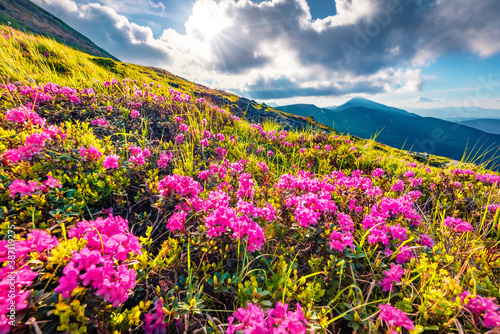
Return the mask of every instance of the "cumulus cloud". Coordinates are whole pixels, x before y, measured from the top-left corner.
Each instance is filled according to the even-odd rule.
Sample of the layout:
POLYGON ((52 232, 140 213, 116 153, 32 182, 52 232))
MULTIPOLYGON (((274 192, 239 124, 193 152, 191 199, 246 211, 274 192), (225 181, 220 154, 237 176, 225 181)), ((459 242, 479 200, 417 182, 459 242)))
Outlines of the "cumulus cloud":
POLYGON ((152 31, 149 27, 140 26, 130 21, 123 15, 118 14, 113 8, 96 3, 78 4, 71 0, 35 0, 33 1, 69 24, 75 29, 88 37, 96 44, 123 61, 132 62, 145 65, 158 66, 164 66, 168 61, 168 48, 159 41, 154 39, 152 31))
MULTIPOLYGON (((306 0, 271 0, 267 1, 235 0, 197 0, 185 25, 185 32, 166 28, 159 38, 154 38, 151 28, 130 22, 126 17, 117 13, 116 0, 100 0, 107 5, 96 4, 90 0, 33 0, 38 4, 58 16, 120 59, 141 64, 160 66, 185 77, 211 83, 216 88, 229 90, 253 98, 262 99, 287 98, 295 96, 341 96, 354 93, 419 92, 425 79, 420 68, 441 55, 453 52, 471 52, 481 57, 488 57, 500 52, 500 22, 496 16, 500 9, 500 2, 493 0, 474 1, 470 0, 330 0, 336 5, 336 14, 322 19, 313 20, 306 0)), ((159 0, 137 0, 162 11, 165 7, 159 0)), ((124 0, 123 4, 130 4, 130 0, 124 0)))

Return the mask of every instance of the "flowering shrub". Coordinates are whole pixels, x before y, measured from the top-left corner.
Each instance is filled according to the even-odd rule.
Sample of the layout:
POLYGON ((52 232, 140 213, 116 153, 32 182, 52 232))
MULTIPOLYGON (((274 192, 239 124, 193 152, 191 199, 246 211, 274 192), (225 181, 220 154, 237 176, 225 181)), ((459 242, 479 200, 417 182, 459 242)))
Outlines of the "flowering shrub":
POLYGON ((111 302, 113 307, 125 302, 136 284, 136 272, 123 263, 129 258, 129 253, 136 255, 142 253, 138 238, 129 234, 127 221, 112 215, 106 219, 99 218, 95 221, 82 221, 68 232, 68 237, 82 239, 87 241, 86 246, 78 252, 74 253, 72 259, 65 267, 63 271, 64 275, 59 279, 59 286, 55 288, 54 292, 62 292, 63 297, 68 298, 79 285, 87 286, 91 285, 95 290, 95 295, 103 298, 105 302, 111 302))
POLYGON ((304 317, 301 306, 297 304, 297 308, 296 312, 287 311, 289 305, 278 302, 275 309, 269 309, 267 313, 267 319, 265 319, 264 311, 257 306, 250 303, 247 305, 247 309, 239 308, 229 319, 229 326, 227 332, 229 334, 233 334, 237 331, 241 330, 245 333, 255 334, 260 333, 267 333, 271 334, 284 333, 292 333, 299 334, 306 333, 306 330, 308 322, 304 317), (233 324, 236 318, 240 323, 238 324, 233 324))

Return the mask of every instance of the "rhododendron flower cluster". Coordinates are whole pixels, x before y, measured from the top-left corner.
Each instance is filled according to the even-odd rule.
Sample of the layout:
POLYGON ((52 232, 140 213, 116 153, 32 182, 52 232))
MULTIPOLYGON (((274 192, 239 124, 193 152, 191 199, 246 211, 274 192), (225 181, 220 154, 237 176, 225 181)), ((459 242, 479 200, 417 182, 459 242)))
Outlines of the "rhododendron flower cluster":
POLYGON ((381 321, 385 321, 389 327, 392 333, 396 334, 395 328, 403 327, 408 330, 412 330, 415 328, 414 324, 408 317, 404 312, 390 305, 379 305, 380 312, 378 317, 381 321))
POLYGON ((4 152, 0 157, 0 159, 6 164, 23 160, 30 160, 35 156, 39 154, 45 146, 45 142, 49 140, 57 141, 61 139, 64 140, 67 136, 61 129, 54 125, 46 127, 46 120, 42 118, 25 106, 18 107, 20 108, 8 110, 6 113, 7 120, 16 123, 21 123, 26 128, 33 130, 32 125, 38 125, 42 130, 42 132, 36 132, 32 133, 26 137, 25 144, 15 149, 10 149, 4 152))
POLYGON ((104 160, 103 161, 103 167, 107 169, 116 168, 119 166, 119 162, 120 160, 118 155, 114 154, 112 155, 105 156, 104 160))
POLYGON ((103 126, 107 126, 108 124, 107 120, 104 118, 97 118, 99 119, 95 119, 91 121, 91 124, 94 125, 103 126))
POLYGON ((443 225, 450 228, 453 231, 460 233, 470 232, 474 230, 473 229, 470 223, 466 222, 459 218, 450 217, 446 217, 443 222, 443 225))
POLYGON ((372 172, 372 176, 375 178, 377 178, 383 176, 385 173, 386 172, 382 169, 378 168, 376 169, 372 172))
POLYGON ((156 301, 153 308, 153 313, 150 312, 145 314, 145 321, 144 330, 145 334, 165 334, 166 330, 167 324, 163 322, 166 315, 163 309, 163 299, 159 297, 156 301))
POLYGON ((86 159, 89 161, 95 161, 99 160, 102 155, 98 148, 97 148, 92 145, 90 145, 88 149, 83 146, 79 149, 79 154, 80 152, 81 157, 86 159))
POLYGON ((484 322, 484 326, 488 328, 496 327, 500 327, 500 306, 495 303, 491 299, 478 295, 474 298, 469 291, 464 291, 458 296, 465 304, 465 308, 477 315, 483 315, 484 322))
POLYGON ((60 292, 64 298, 68 298, 74 289, 80 285, 86 287, 90 285, 95 290, 95 294, 103 298, 105 302, 111 302, 114 308, 127 300, 136 283, 136 274, 134 270, 129 268, 125 262, 128 258, 129 254, 136 255, 141 253, 141 248, 138 238, 128 232, 128 222, 120 217, 109 216, 105 219, 99 218, 94 221, 83 221, 79 223, 68 232, 68 237, 86 240, 86 246, 79 251, 74 253, 72 258, 63 271, 64 275, 59 279, 59 286, 53 291, 60 292))
POLYGON ((145 159, 151 155, 150 151, 147 148, 143 150, 143 149, 137 146, 133 146, 129 148, 131 155, 129 159, 129 161, 135 165, 144 165, 145 163, 145 159))
POLYGON ((175 193, 179 195, 184 197, 189 198, 197 197, 199 193, 203 190, 202 186, 196 181, 194 181, 191 177, 187 176, 173 175, 169 175, 159 182, 158 189, 161 195, 165 196, 169 196, 175 193))
POLYGON ((476 180, 480 181, 484 183, 491 184, 500 184, 500 176, 492 174, 479 174, 477 175, 476 176, 476 180))
POLYGON ((164 152, 160 154, 160 157, 157 163, 158 167, 161 168, 167 168, 168 164, 173 157, 173 155, 172 153, 166 154, 168 153, 164 152))
POLYGON ((384 274, 386 276, 383 280, 378 282, 382 287, 383 292, 391 291, 389 292, 394 292, 394 284, 392 283, 399 283, 403 274, 404 274, 404 270, 402 269, 401 265, 395 265, 392 263, 390 263, 391 268, 389 271, 385 271, 384 274))
POLYGON ((49 189, 56 188, 62 188, 62 186, 58 180, 47 174, 47 180, 40 185, 39 185, 38 181, 29 181, 27 182, 23 180, 15 179, 9 186, 10 198, 14 199, 16 195, 18 192, 21 198, 25 196, 32 196, 33 193, 40 189, 45 192, 49 191, 49 189))
POLYGON ((47 192, 50 190, 48 189, 58 188, 62 188, 62 186, 59 181, 58 179, 54 178, 50 175, 45 175, 47 176, 47 180, 43 182, 41 186, 40 187, 42 191, 47 192))
POLYGON ((260 218, 270 222, 275 218, 276 212, 274 208, 270 205, 266 207, 255 207, 252 203, 241 200, 244 193, 250 200, 254 193, 248 189, 255 184, 252 180, 248 178, 249 174, 245 173, 239 175, 240 186, 237 192, 237 198, 240 198, 236 208, 230 206, 230 195, 221 190, 216 190, 209 193, 207 200, 203 200, 198 196, 203 190, 202 186, 191 178, 187 176, 173 175, 169 175, 159 182, 158 189, 163 196, 167 196, 178 195, 187 199, 188 203, 176 205, 176 210, 167 221, 167 226, 171 231, 184 230, 184 226, 188 215, 188 211, 193 210, 197 212, 201 211, 208 215, 204 218, 208 236, 213 237, 220 236, 224 233, 231 231, 231 236, 236 239, 248 237, 248 251, 251 252, 262 247, 265 240, 263 228, 253 219, 260 218))
POLYGON ((254 193, 254 189, 255 183, 252 178, 251 174, 247 173, 243 173, 238 176, 239 183, 239 187, 237 192, 237 196, 240 200, 243 197, 252 197, 254 193))
POLYGON ((278 334, 282 333, 301 334, 305 334, 307 329, 308 322, 305 318, 301 307, 298 303, 296 312, 288 311, 288 304, 283 304, 278 301, 276 308, 267 310, 267 319, 265 319, 264 311, 257 306, 251 303, 246 304, 248 309, 240 308, 229 317, 229 326, 227 330, 227 334, 234 334, 238 331, 250 334, 278 334), (234 324, 235 320, 239 320, 239 324, 234 324))
POLYGON ((138 110, 134 109, 130 112, 130 117, 132 118, 136 118, 140 117, 140 112, 138 110))
POLYGON ((30 123, 34 125, 38 125, 43 128, 45 126, 46 120, 42 118, 36 113, 24 106, 19 107, 14 109, 7 110, 5 114, 6 116, 6 120, 10 122, 17 123, 22 123, 26 125, 30 123))
POLYGON ((40 188, 37 181, 31 181, 25 182, 27 181, 15 179, 9 186, 10 198, 14 199, 17 193, 18 194, 19 193, 21 198, 25 196, 31 196, 34 192, 40 188))
POLYGON ((0 268, 0 333, 6 333, 10 332, 11 328, 8 321, 13 319, 11 316, 22 310, 27 308, 29 304, 28 298, 31 292, 25 289, 30 287, 35 279, 39 274, 28 267, 27 259, 28 255, 32 252, 42 253, 54 248, 58 243, 58 238, 49 235, 46 231, 33 229, 28 233, 26 239, 14 241, 0 240, 0 263, 6 263, 6 266, 0 268), (14 253, 15 258, 12 257, 12 249, 16 249, 14 253))

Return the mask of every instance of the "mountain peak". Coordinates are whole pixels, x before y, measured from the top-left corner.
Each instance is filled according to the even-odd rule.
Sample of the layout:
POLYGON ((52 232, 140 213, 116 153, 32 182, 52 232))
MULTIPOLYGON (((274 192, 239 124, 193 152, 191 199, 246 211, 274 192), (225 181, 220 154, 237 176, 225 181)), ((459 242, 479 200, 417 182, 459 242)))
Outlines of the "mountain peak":
POLYGON ((346 103, 352 102, 352 103, 356 102, 357 103, 365 102, 376 103, 376 102, 370 100, 362 97, 355 97, 351 99, 347 102, 346 103))
POLYGON ((337 111, 341 111, 352 108, 357 108, 361 107, 366 108, 380 110, 385 112, 408 115, 410 114, 405 110, 388 106, 362 97, 354 97, 342 105, 331 109, 337 111))

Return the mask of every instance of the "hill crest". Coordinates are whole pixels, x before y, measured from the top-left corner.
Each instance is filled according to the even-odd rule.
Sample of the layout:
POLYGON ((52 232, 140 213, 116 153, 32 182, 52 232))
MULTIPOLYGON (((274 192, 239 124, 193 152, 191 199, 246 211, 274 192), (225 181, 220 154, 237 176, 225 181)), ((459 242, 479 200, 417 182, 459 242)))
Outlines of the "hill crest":
POLYGON ((27 32, 43 35, 54 39, 59 42, 94 56, 119 60, 97 45, 88 38, 69 26, 61 20, 30 1, 28 0, 0 0, 0 24, 10 25, 13 28, 27 32))

